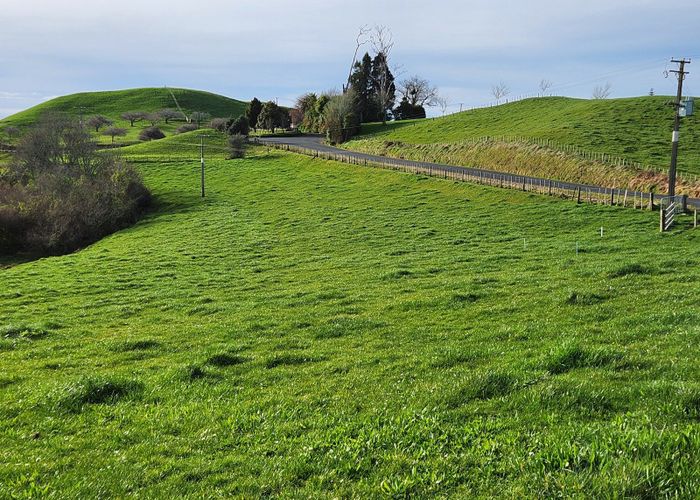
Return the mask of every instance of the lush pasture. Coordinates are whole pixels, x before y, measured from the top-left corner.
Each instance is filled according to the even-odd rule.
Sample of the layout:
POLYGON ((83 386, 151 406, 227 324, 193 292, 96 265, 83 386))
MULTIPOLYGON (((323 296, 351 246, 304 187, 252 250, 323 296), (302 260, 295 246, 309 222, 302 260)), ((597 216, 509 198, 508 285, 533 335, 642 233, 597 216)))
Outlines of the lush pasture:
MULTIPOLYGON (((0 121, 0 139, 2 135, 1 129, 6 126, 29 127, 37 121, 42 112, 53 111, 67 113, 71 115, 87 117, 98 114, 104 115, 114 121, 114 126, 127 128, 127 137, 115 137, 115 142, 137 142, 141 130, 152 125, 146 121, 137 122, 134 127, 130 127, 130 122, 121 118, 122 113, 130 111, 154 112, 167 108, 176 109, 176 105, 170 93, 174 94, 181 108, 187 113, 198 111, 206 112, 215 117, 236 117, 245 111, 246 103, 223 96, 207 92, 187 89, 146 88, 112 91, 79 93, 56 98, 6 118, 0 121)), ((166 135, 173 135, 177 128, 183 124, 183 120, 170 121, 167 125, 162 120, 158 125, 166 135)), ((111 143, 111 138, 102 136, 103 127, 95 136, 102 143, 111 143)))
POLYGON ((698 366, 700 233, 687 230, 658 234, 656 213, 575 204, 539 196, 369 169, 258 149, 246 160, 225 161, 218 151, 224 140, 209 139, 208 198, 199 199, 199 164, 192 134, 127 150, 160 200, 156 211, 140 223, 72 255, 21 263, 0 272, 0 496, 252 496, 275 495, 314 497, 400 495, 491 496, 694 496, 700 487, 700 370, 698 366))
MULTIPOLYGON (((489 136, 510 136, 551 140, 562 145, 574 146, 586 151, 609 154, 647 165, 667 167, 670 157, 670 143, 673 126, 673 109, 666 104, 673 98, 666 96, 590 100, 556 97, 525 100, 500 106, 469 111, 433 120, 422 120, 392 123, 386 126, 372 124, 364 127, 364 143, 357 144, 365 150, 373 144, 376 149, 386 141, 414 144, 456 144, 462 141, 489 136)), ((700 122, 697 116, 683 118, 680 147, 679 170, 700 175, 700 122)))

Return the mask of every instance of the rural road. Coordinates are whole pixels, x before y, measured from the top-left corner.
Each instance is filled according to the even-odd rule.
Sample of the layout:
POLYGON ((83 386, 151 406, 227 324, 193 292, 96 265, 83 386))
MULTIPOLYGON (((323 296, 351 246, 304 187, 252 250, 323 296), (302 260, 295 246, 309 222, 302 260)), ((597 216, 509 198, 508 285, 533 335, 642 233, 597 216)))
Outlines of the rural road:
MULTIPOLYGON (((487 179, 498 179, 506 173, 471 167, 461 167, 436 163, 399 159, 347 150, 334 147, 324 143, 324 137, 319 135, 304 135, 300 136, 259 138, 259 141, 264 144, 285 145, 303 148, 321 153, 337 154, 363 161, 372 162, 387 162, 397 165, 424 168, 435 168, 451 172, 480 176, 487 179)), ((610 194, 610 188, 598 186, 561 181, 550 179, 513 174, 518 180, 536 184, 552 182, 559 188, 574 190, 580 188, 583 192, 587 190, 593 193, 610 194)), ((690 207, 700 208, 700 198, 688 198, 687 202, 690 207)), ((634 191, 628 191, 628 196, 648 196, 649 193, 634 191)), ((656 194, 657 199, 665 195, 656 194)))

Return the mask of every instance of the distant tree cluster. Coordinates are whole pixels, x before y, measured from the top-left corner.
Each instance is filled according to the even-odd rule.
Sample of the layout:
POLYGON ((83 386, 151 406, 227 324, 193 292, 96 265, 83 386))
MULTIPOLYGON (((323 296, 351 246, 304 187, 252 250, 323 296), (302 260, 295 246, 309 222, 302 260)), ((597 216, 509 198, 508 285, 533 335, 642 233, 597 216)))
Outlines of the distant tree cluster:
POLYGON ((395 77, 396 69, 390 69, 390 57, 394 44, 390 29, 378 25, 372 30, 362 27, 358 35, 354 58, 347 81, 342 93, 331 91, 319 95, 311 92, 302 95, 298 98, 290 116, 293 124, 305 132, 318 133, 325 133, 331 142, 342 142, 347 140, 359 131, 360 123, 380 121, 384 123, 391 119, 399 120, 426 117, 426 107, 440 105, 444 111, 447 106, 447 100, 439 97, 437 90, 429 81, 416 75, 397 83, 395 77), (356 59, 361 47, 367 43, 371 43, 373 55, 366 51, 360 60, 356 59), (395 107, 398 92, 401 97, 399 104, 395 107))

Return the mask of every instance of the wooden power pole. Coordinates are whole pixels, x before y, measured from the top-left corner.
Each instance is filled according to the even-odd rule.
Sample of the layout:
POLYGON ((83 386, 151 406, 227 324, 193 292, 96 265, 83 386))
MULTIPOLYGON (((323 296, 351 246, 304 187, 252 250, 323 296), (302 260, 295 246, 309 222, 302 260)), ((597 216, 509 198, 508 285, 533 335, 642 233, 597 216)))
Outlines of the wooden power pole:
POLYGON ((679 133, 681 113, 683 84, 686 74, 689 74, 685 70, 685 65, 692 62, 688 59, 683 58, 679 60, 673 59, 670 61, 679 65, 678 70, 672 70, 669 72, 677 74, 678 79, 677 96, 676 100, 673 104, 675 108, 675 113, 674 128, 672 136, 672 149, 671 162, 669 172, 669 196, 675 196, 677 162, 679 142, 679 133))

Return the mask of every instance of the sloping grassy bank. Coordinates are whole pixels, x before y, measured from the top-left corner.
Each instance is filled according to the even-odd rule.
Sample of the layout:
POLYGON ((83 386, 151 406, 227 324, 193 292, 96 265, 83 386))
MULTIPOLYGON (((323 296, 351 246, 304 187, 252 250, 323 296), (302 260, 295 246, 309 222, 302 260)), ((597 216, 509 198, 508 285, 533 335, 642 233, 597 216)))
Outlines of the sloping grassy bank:
POLYGON ((0 268, 0 496, 115 497, 209 496, 370 497, 374 496, 551 497, 564 495, 645 497, 692 496, 700 487, 700 392, 698 364, 698 232, 658 233, 656 214, 558 201, 545 197, 323 161, 277 152, 254 151, 247 160, 226 161, 212 141, 207 163, 208 197, 200 199, 198 153, 182 135, 179 150, 166 140, 126 150, 160 202, 158 213, 75 254, 0 268))

